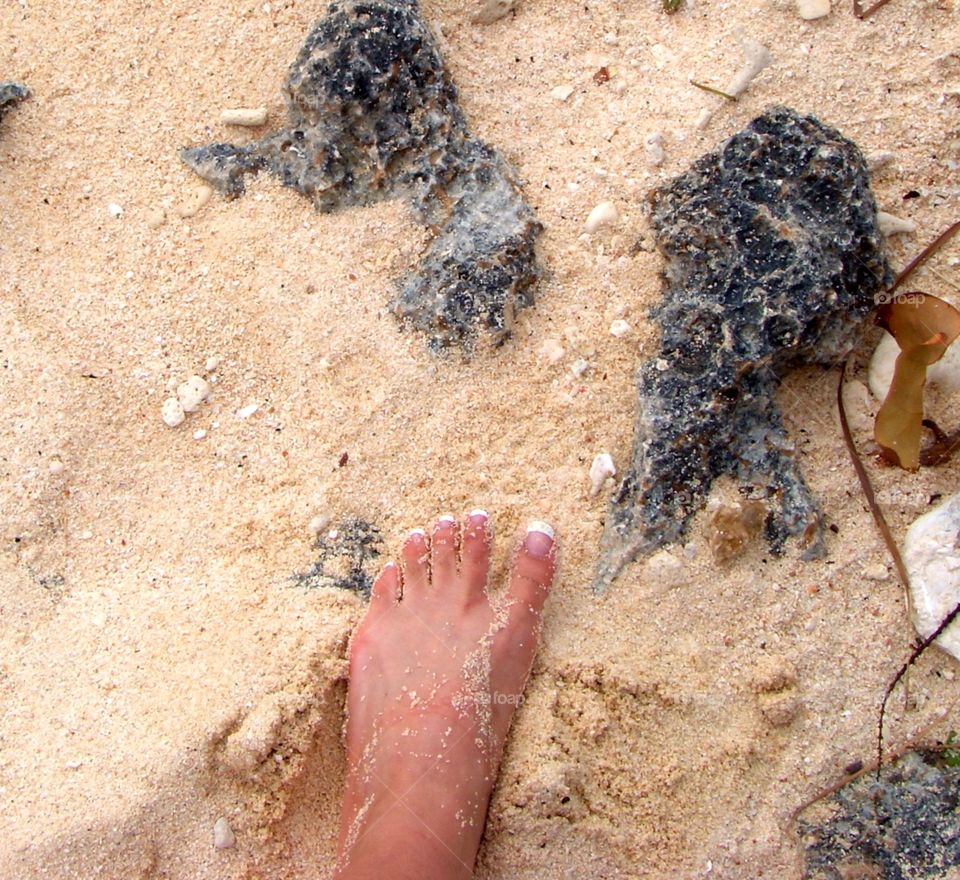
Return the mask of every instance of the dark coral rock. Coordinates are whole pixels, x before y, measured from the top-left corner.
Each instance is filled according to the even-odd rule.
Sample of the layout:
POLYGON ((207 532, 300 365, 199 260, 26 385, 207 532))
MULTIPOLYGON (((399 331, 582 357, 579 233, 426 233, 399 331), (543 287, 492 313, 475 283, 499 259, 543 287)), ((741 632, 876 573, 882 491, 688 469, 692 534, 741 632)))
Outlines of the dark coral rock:
POLYGON ((380 530, 360 518, 350 518, 317 540, 318 559, 308 571, 296 575, 294 579, 298 585, 311 588, 328 587, 351 590, 369 599, 375 575, 376 560, 379 556, 382 539, 380 530))
POLYGON ((2 119, 5 113, 14 106, 28 97, 29 91, 27 87, 21 84, 10 81, 0 82, 0 119, 2 119))
POLYGON ((534 245, 541 226, 523 199, 514 172, 491 147, 469 135, 454 86, 445 69, 436 41, 421 17, 415 0, 340 0, 329 5, 327 16, 314 26, 287 77, 288 126, 246 147, 220 144, 184 150, 181 157, 196 172, 229 197, 244 192, 244 175, 267 169, 286 185, 310 197, 321 212, 397 197, 410 199, 421 221, 438 230, 417 272, 403 281, 392 307, 399 316, 428 334, 434 347, 471 341, 479 326, 490 330, 498 341, 508 336, 515 311, 532 303, 537 272, 534 245))
POLYGON ((611 501, 595 588, 602 591, 631 560, 681 536, 693 514, 702 507, 715 477, 734 474, 768 505, 765 532, 774 552, 782 552, 788 536, 800 536, 806 558, 823 554, 821 516, 798 467, 775 397, 780 378, 799 365, 835 363, 847 353, 862 323, 891 279, 863 156, 854 144, 813 117, 775 107, 650 197, 658 245, 666 259, 664 300, 652 313, 662 327, 661 352, 641 366, 638 377, 639 407, 631 465, 611 501))
POLYGON ((864 775, 806 810, 797 826, 805 851, 805 880, 843 880, 850 877, 890 880, 914 880, 955 877, 960 863, 960 768, 950 767, 935 753, 910 752, 891 767, 885 768, 878 782, 874 774, 864 775))

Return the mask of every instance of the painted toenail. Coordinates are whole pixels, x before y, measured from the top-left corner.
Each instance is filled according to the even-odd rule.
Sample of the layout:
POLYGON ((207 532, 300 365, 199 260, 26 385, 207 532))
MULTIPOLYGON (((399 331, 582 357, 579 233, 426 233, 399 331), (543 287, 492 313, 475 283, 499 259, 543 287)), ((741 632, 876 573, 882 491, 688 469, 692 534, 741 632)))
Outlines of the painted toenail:
POLYGON ((468 515, 469 518, 480 517, 485 519, 489 519, 489 515, 488 512, 480 508, 478 508, 471 511, 468 515))
POLYGON ((409 532, 409 537, 426 537, 426 533, 424 529, 420 528, 415 528, 409 532))
POLYGON ((548 524, 538 521, 534 521, 528 527, 525 543, 526 550, 529 554, 536 557, 545 558, 549 556, 554 544, 554 531, 548 524))
POLYGON ((447 523, 456 524, 456 518, 451 514, 444 514, 438 518, 437 522, 438 526, 441 523, 447 523))

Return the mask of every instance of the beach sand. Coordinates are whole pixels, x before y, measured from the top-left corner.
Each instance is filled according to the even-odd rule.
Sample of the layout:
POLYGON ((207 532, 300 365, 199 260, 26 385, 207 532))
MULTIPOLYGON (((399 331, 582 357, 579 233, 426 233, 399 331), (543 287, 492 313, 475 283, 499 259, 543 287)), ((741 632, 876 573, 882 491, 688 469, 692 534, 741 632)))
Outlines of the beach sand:
MULTIPOLYGON (((843 447, 834 406, 837 371, 806 368, 789 376, 779 396, 801 465, 829 523, 827 559, 804 564, 794 549, 776 559, 759 540, 725 566, 714 562, 702 513, 684 542, 630 567, 603 599, 589 590, 610 490, 591 496, 588 467, 605 450, 623 471, 632 445, 637 364, 656 351, 657 328, 645 311, 660 298, 662 265, 645 213, 645 195, 776 102, 814 113, 871 153, 895 154, 872 180, 879 208, 916 222, 917 232, 888 240, 897 269, 960 215, 960 59, 953 2, 894 0, 865 22, 837 3, 828 17, 805 23, 787 0, 741 4, 689 1, 672 17, 655 2, 525 2, 492 26, 471 23, 469 3, 424 2, 473 130, 515 166, 545 230, 539 241, 545 276, 507 344, 437 358, 386 309, 397 279, 415 266, 429 237, 402 201, 320 215, 307 200, 263 174, 234 202, 216 195, 189 217, 200 181, 177 158, 180 147, 256 136, 218 122, 222 108, 264 105, 279 124, 284 75, 323 3, 9 1, 0 6, 0 78, 27 82, 33 96, 0 122, 0 510, 0 878, 328 878, 344 760, 340 741, 348 638, 364 606, 352 592, 299 587, 292 578, 315 561, 311 519, 361 517, 383 530, 385 559, 410 528, 482 505, 496 519, 499 574, 527 520, 549 519, 562 539, 562 571, 547 610, 541 651, 512 731, 477 870, 480 878, 799 878, 802 862, 789 822, 800 805, 844 779, 844 766, 874 759, 878 703, 914 640, 899 586, 843 447), (775 60, 735 104, 696 90, 690 78, 722 87, 743 63, 736 29, 769 46, 775 60), (168 387, 194 374, 213 376, 213 397, 175 429, 160 420, 168 387), (582 230, 589 211, 604 199, 617 204, 620 222, 590 236, 582 230), (237 845, 215 850, 212 826, 224 816, 237 845), (665 162, 650 165, 645 140, 662 132, 665 162), (702 107, 717 111, 703 132, 693 126, 702 107), (630 323, 627 336, 609 334, 614 319, 630 323)), ((959 724, 955 659, 931 649, 890 706, 888 750, 943 738, 959 724)), ((909 475, 865 459, 896 536, 958 481, 959 462, 909 475)), ((958 238, 911 285, 942 296, 957 286, 958 238)), ((856 442, 869 444, 874 403, 855 386, 849 398, 856 442)), ((939 400, 943 424, 956 425, 959 407, 939 400)), ((721 480, 713 496, 733 500, 737 486, 721 480)))

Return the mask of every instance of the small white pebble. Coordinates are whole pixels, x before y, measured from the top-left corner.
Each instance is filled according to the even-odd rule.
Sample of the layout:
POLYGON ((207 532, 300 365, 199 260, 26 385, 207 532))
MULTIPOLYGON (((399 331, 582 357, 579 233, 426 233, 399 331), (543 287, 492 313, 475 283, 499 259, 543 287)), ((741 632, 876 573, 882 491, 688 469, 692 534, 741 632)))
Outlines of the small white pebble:
POLYGON ((215 356, 212 356, 206 359, 205 366, 205 372, 210 373, 215 372, 218 368, 220 364, 219 358, 215 356))
POLYGON ((87 541, 92 539, 93 535, 92 531, 86 530, 78 535, 80 540, 87 541))
POLYGON ((831 10, 831 4, 830 0, 797 0, 797 11, 800 18, 806 20, 815 20, 827 16, 831 10))
POLYGON ((574 87, 570 85, 565 84, 554 87, 551 91, 550 94, 552 98, 558 101, 563 102, 567 101, 574 91, 574 87))
POLYGON ((611 456, 607 453, 599 453, 594 459, 589 470, 589 474, 591 485, 591 496, 598 496, 607 479, 616 475, 616 469, 611 456))
POLYGON ((193 440, 203 440, 207 435, 207 431, 204 429, 197 429, 193 434, 193 440))
POLYGON ((879 563, 875 563, 864 567, 862 572, 864 577, 869 580, 876 581, 886 581, 889 577, 889 572, 885 564, 879 563))
POLYGON ((267 107, 258 107, 256 108, 240 108, 224 109, 220 114, 220 120, 222 124, 251 127, 256 127, 264 125, 267 119, 267 107))
POLYGON ((170 427, 177 427, 185 420, 185 412, 179 400, 172 397, 164 401, 161 408, 161 417, 165 424, 170 427))
POLYGON ((318 514, 311 519, 308 524, 308 529, 311 534, 318 536, 326 529, 330 522, 331 518, 328 514, 318 514))
POLYGON ((559 341, 551 338, 546 340, 540 347, 540 354, 552 364, 555 364, 562 360, 566 353, 565 350, 559 341))
POLYGON ((176 209, 176 213, 182 218, 190 218, 196 215, 210 200, 213 194, 213 189, 207 185, 201 185, 194 188, 192 191, 176 209))
POLYGON ((652 132, 645 140, 645 145, 647 164, 653 167, 659 167, 663 163, 665 156, 663 146, 663 134, 660 132, 652 132))
POLYGON ((225 817, 221 817, 216 820, 213 830, 213 844, 216 849, 228 849, 235 846, 236 840, 234 833, 225 817))
POLYGON ((617 319, 611 323, 609 331, 614 337, 621 338, 627 335, 631 332, 631 327, 629 323, 622 319, 617 319))
POLYGON ((191 413, 199 409, 200 405, 209 398, 212 390, 208 382, 198 375, 193 375, 177 387, 177 395, 184 412, 191 413))
POLYGON ((161 208, 156 208, 148 211, 145 218, 148 227, 152 229, 158 229, 163 225, 166 219, 166 212, 161 208))
POLYGON ((613 32, 609 32, 604 35, 603 40, 604 44, 612 46, 617 46, 619 41, 617 35, 613 32))
POLYGON ((236 417, 244 420, 249 418, 259 410, 259 405, 255 403, 246 406, 236 411, 236 417))
POLYGON ((882 211, 878 211, 876 215, 877 225, 881 233, 885 236, 890 236, 903 233, 911 233, 916 231, 916 223, 911 220, 906 220, 889 213, 882 211))
POLYGON ((118 204, 112 202, 108 204, 107 209, 111 216, 115 218, 119 218, 123 213, 123 208, 118 204))
POLYGON ((604 201, 595 206, 591 211, 587 218, 584 228, 588 234, 592 234, 598 231, 602 228, 616 224, 619 219, 619 213, 616 206, 611 201, 604 201))
POLYGON ((582 358, 576 360, 571 364, 570 369, 571 373, 578 378, 583 377, 590 367, 589 362, 582 358))
POLYGON ((48 468, 50 475, 59 475, 65 470, 65 466, 61 459, 54 458, 49 461, 48 468))
POLYGON ((885 167, 893 162, 896 158, 896 153, 889 150, 878 150, 869 154, 866 158, 867 165, 870 172, 875 172, 885 167))

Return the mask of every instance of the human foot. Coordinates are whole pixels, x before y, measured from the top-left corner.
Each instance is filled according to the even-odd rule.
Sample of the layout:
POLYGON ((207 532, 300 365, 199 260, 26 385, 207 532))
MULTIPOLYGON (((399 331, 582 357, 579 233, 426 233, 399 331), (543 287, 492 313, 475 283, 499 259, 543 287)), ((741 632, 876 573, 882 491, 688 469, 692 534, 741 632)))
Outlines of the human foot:
POLYGON ((388 563, 375 583, 367 613, 351 642, 346 741, 347 771, 341 817, 337 880, 382 877, 388 864, 391 878, 465 878, 471 875, 509 724, 522 695, 537 645, 542 608, 556 569, 556 549, 551 528, 541 523, 532 524, 515 554, 507 589, 497 596, 487 591, 493 535, 487 514, 476 510, 466 519, 461 540, 459 523, 452 517, 440 517, 430 539, 421 529, 409 534, 402 551, 403 569, 388 563))

